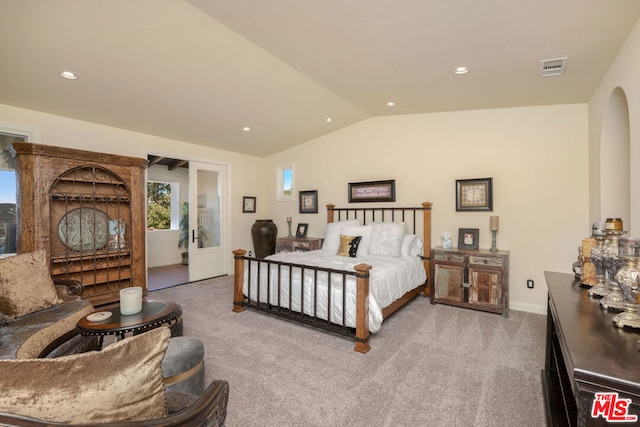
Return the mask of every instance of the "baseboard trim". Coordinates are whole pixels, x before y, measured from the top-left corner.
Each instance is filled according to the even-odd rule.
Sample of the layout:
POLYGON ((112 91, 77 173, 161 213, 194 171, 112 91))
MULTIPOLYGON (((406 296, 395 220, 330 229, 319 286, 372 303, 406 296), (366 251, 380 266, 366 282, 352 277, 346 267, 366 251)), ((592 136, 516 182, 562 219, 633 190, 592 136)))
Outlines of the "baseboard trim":
POLYGON ((547 315, 547 307, 535 304, 524 303, 520 302, 509 302, 509 309, 514 310, 528 312, 538 314, 547 315))

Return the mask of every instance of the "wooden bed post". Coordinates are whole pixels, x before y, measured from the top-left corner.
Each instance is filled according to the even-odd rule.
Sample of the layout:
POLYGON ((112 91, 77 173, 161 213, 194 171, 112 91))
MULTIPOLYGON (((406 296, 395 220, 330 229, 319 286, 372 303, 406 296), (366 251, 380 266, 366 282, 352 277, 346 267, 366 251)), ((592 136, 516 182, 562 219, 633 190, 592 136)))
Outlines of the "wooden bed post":
POLYGON ((242 304, 244 299, 242 290, 244 279, 244 260, 243 256, 247 253, 246 250, 240 249, 233 250, 234 258, 234 293, 233 312, 241 312, 245 310, 245 308, 242 304))
POLYGON ((430 274, 430 266, 431 236, 431 208, 433 204, 429 202, 423 202, 422 205, 425 210, 423 212, 423 238, 424 244, 423 257, 423 261, 427 279, 426 285, 424 291, 424 296, 432 296, 430 291, 432 286, 430 274))
POLYGON ((369 300, 369 272, 373 266, 362 263, 354 266, 356 273, 356 285, 357 289, 356 300, 356 341, 354 351, 365 354, 370 350, 369 339, 369 300))
POLYGON ((335 204, 328 204, 326 205, 327 211, 327 223, 331 223, 334 222, 334 212, 335 204))

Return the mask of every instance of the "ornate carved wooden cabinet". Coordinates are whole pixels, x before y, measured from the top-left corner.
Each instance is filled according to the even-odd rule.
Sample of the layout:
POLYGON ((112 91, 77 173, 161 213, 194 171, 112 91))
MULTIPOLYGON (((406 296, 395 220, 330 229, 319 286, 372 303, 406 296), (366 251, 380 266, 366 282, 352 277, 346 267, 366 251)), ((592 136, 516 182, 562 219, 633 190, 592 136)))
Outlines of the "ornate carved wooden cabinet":
POLYGON ((29 143, 14 143, 13 148, 16 164, 18 188, 17 207, 18 233, 18 253, 45 249, 49 255, 52 277, 79 280, 87 287, 82 297, 97 305, 118 301, 120 288, 140 285, 146 292, 145 241, 144 169, 148 161, 144 159, 29 143))
POLYGON ((509 255, 508 251, 491 252, 487 250, 476 250, 444 249, 439 246, 431 250, 431 276, 435 282, 432 288, 431 303, 442 303, 491 312, 508 316, 508 295, 509 255))

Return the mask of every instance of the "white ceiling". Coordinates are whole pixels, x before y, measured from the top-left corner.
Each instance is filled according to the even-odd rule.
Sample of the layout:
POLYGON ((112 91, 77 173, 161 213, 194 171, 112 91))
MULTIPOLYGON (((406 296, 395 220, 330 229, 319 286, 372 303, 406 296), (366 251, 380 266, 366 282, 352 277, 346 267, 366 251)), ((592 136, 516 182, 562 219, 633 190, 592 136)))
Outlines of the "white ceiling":
POLYGON ((640 0, 189 0, 0 0, 0 51, 4 57, 0 69, 0 103, 258 156, 272 154, 372 116, 502 107, 587 102, 640 15, 640 0), (540 60, 567 56, 566 74, 556 77, 540 77, 540 60), (76 81, 63 80, 57 73, 68 69, 80 75, 76 81), (457 65, 468 65, 471 72, 460 77, 452 73, 457 65), (396 107, 386 107, 387 100, 396 102, 396 107), (252 132, 242 132, 243 126, 251 126, 252 132))

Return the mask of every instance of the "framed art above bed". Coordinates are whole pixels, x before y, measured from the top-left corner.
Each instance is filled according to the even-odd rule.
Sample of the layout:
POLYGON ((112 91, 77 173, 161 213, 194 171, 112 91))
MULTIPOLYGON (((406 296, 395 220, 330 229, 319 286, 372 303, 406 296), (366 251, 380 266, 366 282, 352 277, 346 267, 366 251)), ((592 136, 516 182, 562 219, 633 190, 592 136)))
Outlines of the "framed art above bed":
POLYGON ((385 180, 383 181, 373 181, 365 182, 349 183, 349 203, 362 202, 395 202, 395 180, 385 180))

